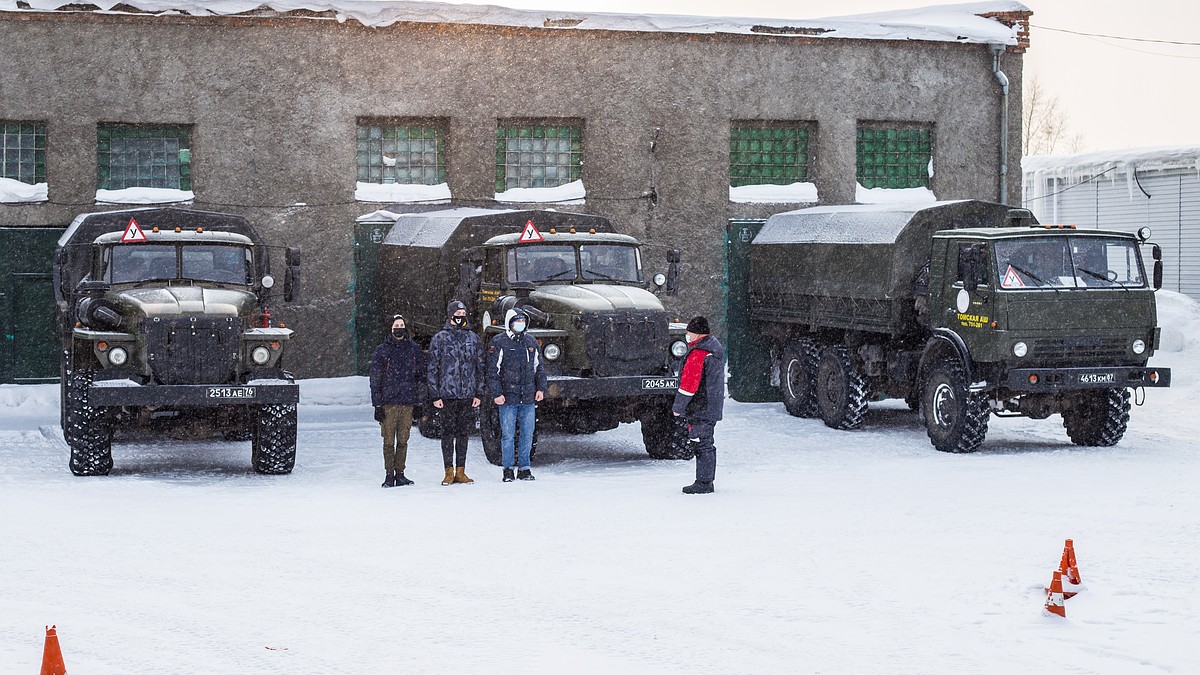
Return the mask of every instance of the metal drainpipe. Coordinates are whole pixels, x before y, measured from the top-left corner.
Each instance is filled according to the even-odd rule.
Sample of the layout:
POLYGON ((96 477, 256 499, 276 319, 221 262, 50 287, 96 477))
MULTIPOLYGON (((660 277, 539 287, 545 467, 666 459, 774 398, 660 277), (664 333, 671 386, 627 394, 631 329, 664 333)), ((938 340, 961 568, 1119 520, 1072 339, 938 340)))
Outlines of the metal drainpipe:
POLYGON ((999 203, 1007 205, 1007 178, 1008 168, 1007 164, 1008 146, 1008 103, 1009 81, 1004 72, 999 69, 1000 56, 1005 49, 1005 45, 998 45, 992 44, 991 48, 993 52, 993 73, 1002 90, 1001 99, 1000 157, 999 176, 999 203))

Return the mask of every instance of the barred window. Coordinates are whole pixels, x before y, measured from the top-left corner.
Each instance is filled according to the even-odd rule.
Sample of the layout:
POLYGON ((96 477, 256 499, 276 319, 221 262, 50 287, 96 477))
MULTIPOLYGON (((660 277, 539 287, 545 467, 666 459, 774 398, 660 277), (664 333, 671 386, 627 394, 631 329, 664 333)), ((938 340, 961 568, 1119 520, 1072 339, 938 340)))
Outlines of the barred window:
POLYGON ((98 185, 99 189, 116 190, 133 187, 169 188, 190 191, 192 187, 190 163, 191 157, 191 126, 182 125, 100 124, 98 128, 98 185))
POLYGON ((0 177, 11 179, 30 184, 46 183, 45 168, 46 124, 33 122, 0 121, 0 177))
POLYGON ((443 125, 432 123, 418 123, 410 124, 373 121, 360 121, 357 128, 356 143, 357 180, 361 182, 435 185, 446 182, 446 131, 443 125))
POLYGON ((860 125, 857 130, 856 155, 856 174, 858 183, 867 188, 905 188, 928 187, 930 179, 929 167, 932 156, 932 129, 928 126, 908 126, 860 125))
POLYGON ((782 185, 808 181, 810 157, 809 150, 810 125, 785 122, 734 122, 731 128, 730 143, 730 187, 771 184, 782 185))
POLYGON ((555 125, 515 125, 507 126, 502 124, 497 129, 495 190, 500 193, 512 188, 531 188, 556 187, 582 178, 582 126, 573 124, 555 125))

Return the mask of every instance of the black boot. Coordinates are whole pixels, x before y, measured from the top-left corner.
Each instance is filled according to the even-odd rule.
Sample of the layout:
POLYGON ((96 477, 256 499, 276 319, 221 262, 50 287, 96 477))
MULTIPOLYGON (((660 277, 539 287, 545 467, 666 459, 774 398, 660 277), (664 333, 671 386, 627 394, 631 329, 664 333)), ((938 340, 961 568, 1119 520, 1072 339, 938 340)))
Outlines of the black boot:
POLYGON ((513 482, 514 478, 514 472, 512 468, 504 468, 503 471, 503 482, 513 482))
POLYGON ((403 471, 397 473, 395 480, 395 486, 405 486, 412 485, 413 481, 405 477, 403 471))
POLYGON ((517 479, 524 481, 531 481, 536 480, 532 474, 530 469, 520 469, 517 473, 517 479))
POLYGON ((706 494, 715 492, 713 482, 705 482, 697 481, 691 485, 683 487, 681 491, 685 494, 706 494))
POLYGON ((388 488, 396 486, 395 477, 395 473, 392 471, 388 471, 384 481, 380 487, 388 488))

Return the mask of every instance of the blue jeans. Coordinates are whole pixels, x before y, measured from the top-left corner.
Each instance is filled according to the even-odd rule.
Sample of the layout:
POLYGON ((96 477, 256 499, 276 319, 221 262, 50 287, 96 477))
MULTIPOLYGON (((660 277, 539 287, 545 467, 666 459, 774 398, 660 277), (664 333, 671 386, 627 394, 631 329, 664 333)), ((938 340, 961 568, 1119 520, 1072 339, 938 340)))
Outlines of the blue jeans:
POLYGON ((529 469, 536 412, 536 404, 506 404, 498 406, 501 435, 502 462, 504 468, 510 469, 514 467, 514 437, 518 421, 520 425, 520 434, 519 443, 517 448, 519 469, 529 469))

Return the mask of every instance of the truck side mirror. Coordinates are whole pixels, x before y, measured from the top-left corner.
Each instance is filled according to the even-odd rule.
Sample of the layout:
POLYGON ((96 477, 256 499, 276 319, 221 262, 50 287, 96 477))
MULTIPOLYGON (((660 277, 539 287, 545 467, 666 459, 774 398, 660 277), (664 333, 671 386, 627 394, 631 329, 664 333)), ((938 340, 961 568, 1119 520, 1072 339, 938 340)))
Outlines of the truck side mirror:
POLYGON ((301 249, 298 247, 286 247, 286 264, 290 267, 299 267, 301 263, 301 249))
MULTIPOLYGON (((679 280, 681 272, 681 255, 679 249, 669 249, 667 256, 669 265, 668 270, 663 287, 666 292, 673 295, 677 293, 679 280)), ((657 284, 657 275, 655 280, 657 284)))
POLYGON ((297 247, 288 247, 286 250, 286 260, 287 266, 284 277, 284 302, 295 302, 300 300, 300 249, 297 247))
POLYGON ((972 245, 960 248, 959 255, 959 275, 962 280, 964 289, 973 293, 985 280, 986 266, 983 245, 972 245))
POLYGON ((1152 247, 1152 256, 1154 260, 1153 273, 1153 287, 1155 291, 1162 287, 1163 275, 1162 251, 1160 245, 1154 244, 1152 247))

